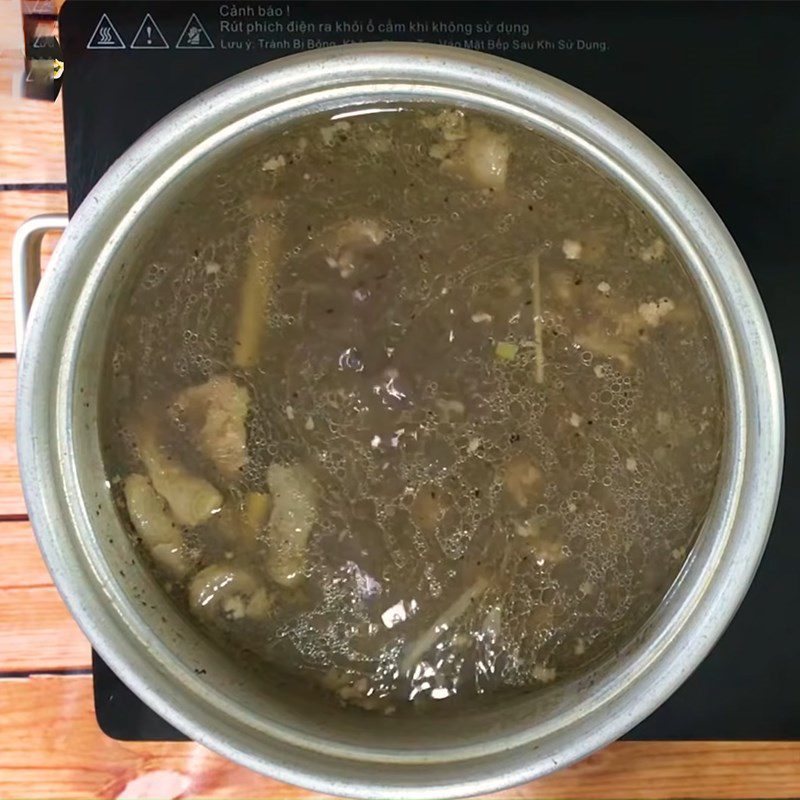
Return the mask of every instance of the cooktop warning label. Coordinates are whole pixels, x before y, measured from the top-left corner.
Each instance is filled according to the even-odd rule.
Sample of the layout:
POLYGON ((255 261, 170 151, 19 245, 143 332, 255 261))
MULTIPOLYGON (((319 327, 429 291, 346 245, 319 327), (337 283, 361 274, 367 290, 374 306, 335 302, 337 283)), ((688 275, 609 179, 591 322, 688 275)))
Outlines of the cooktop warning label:
POLYGON ((528 51, 566 51, 603 53, 608 50, 608 42, 591 38, 555 37, 542 34, 524 11, 527 4, 504 4, 496 9, 480 4, 429 3, 422 10, 417 3, 412 11, 406 3, 391 4, 385 13, 377 13, 373 4, 315 4, 311 7, 303 3, 273 4, 239 2, 219 4, 219 48, 223 50, 299 51, 358 42, 384 40, 420 41, 500 54, 510 56, 528 51))
POLYGON ((163 34, 150 13, 146 13, 131 43, 131 49, 168 49, 169 46, 163 34))
POLYGON ((212 40, 207 31, 200 21, 196 13, 192 13, 177 42, 176 49, 213 49, 215 45, 212 40))
POLYGON ((87 49, 124 49, 127 47, 106 13, 103 13, 100 18, 87 44, 87 49))

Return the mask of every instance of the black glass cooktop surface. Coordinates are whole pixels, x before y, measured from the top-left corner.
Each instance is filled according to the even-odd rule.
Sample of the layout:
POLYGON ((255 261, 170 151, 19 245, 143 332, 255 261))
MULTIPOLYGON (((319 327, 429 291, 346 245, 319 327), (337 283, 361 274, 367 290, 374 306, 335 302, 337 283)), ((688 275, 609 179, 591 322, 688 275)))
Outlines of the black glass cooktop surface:
MULTIPOLYGON (((675 3, 381 2, 296 2, 282 3, 187 1, 104 2, 69 0, 61 11, 60 30, 65 66, 63 82, 69 203, 73 211, 110 164, 145 130, 182 102, 234 73, 293 52, 342 42, 377 39, 420 40, 478 49, 528 64, 579 87, 628 118, 670 154, 700 187, 729 227, 751 269, 771 319, 782 364, 787 406, 787 447, 784 487, 769 545, 751 590, 731 626, 706 660, 672 698, 627 736, 636 739, 793 739, 800 735, 800 690, 796 679, 800 660, 797 614, 800 609, 800 494, 787 490, 800 475, 797 414, 792 404, 800 387, 800 343, 796 322, 800 285, 796 231, 800 177, 800 50, 796 41, 800 23, 800 5, 789 3, 675 3)), ((100 726, 111 736, 124 739, 171 739, 183 737, 144 705, 95 657, 95 705, 100 726)))

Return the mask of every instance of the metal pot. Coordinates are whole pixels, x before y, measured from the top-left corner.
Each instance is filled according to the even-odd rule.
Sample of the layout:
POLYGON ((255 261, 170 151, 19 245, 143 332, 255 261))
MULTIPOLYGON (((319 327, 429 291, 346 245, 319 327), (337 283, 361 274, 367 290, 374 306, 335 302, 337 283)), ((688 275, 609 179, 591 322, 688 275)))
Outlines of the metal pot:
MULTIPOLYGON (((322 792, 363 797, 438 798, 490 792, 533 779, 571 763, 619 737, 665 700, 710 651, 743 598, 767 540, 779 489, 783 442, 782 394, 776 352, 764 310, 740 253, 717 215, 682 171, 638 130, 595 100, 545 74, 485 55, 428 45, 369 44, 298 55, 250 70, 203 93, 155 126, 112 166, 69 223, 35 299, 25 335, 18 396, 18 441, 22 483, 39 544, 64 600, 101 656, 148 705, 192 738, 251 769, 322 792), (415 721, 323 707, 304 694, 270 686, 238 667, 170 603, 141 563, 116 513, 102 465, 97 429, 98 385, 105 344, 118 302, 125 294, 143 228, 173 202, 193 170, 271 129, 310 113, 379 101, 436 101, 508 116, 568 146, 609 175, 657 219, 690 271, 715 328, 725 377, 726 429, 721 473, 710 512, 678 580, 635 640, 588 675, 538 695, 497 700, 487 707, 415 721)), ((18 303, 23 321, 32 273, 18 263, 18 303)), ((18 257, 30 249, 23 237, 18 243, 18 257)))

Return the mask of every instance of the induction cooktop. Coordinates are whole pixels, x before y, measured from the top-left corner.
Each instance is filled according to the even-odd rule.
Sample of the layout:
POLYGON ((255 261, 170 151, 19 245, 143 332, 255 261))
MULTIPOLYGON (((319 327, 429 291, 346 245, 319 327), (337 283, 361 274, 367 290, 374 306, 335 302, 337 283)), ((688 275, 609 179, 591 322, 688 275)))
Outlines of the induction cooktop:
MULTIPOLYGON (((659 709, 627 735, 633 739, 792 739, 800 736, 800 640, 796 615, 800 609, 800 494, 790 490, 800 472, 798 417, 793 403, 800 386, 800 337, 795 323, 800 299, 800 269, 796 231, 800 177, 800 46, 800 5, 785 3, 382 2, 221 2, 210 0, 115 2, 68 0, 60 14, 69 209, 73 212, 110 164, 152 124, 195 94, 245 69, 294 52, 348 42, 386 39, 430 42, 481 50, 532 66, 584 90, 626 117, 659 144, 693 179, 726 222, 750 267, 772 323, 782 366, 787 405, 787 445, 784 486, 768 548, 746 600, 721 641, 686 683, 659 709)), ((143 704, 95 654, 94 689, 97 719, 108 736, 127 740, 184 738, 143 704)))

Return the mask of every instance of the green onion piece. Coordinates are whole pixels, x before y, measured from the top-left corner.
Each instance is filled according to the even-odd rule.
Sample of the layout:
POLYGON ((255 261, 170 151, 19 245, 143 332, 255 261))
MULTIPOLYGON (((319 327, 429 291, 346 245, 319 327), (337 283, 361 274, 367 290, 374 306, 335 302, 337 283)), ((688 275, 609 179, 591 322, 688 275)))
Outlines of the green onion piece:
POLYGON ((510 361, 514 359, 519 349, 518 345, 511 342, 502 341, 497 343, 495 350, 495 356, 501 360, 510 361))

